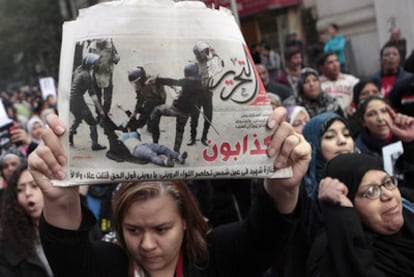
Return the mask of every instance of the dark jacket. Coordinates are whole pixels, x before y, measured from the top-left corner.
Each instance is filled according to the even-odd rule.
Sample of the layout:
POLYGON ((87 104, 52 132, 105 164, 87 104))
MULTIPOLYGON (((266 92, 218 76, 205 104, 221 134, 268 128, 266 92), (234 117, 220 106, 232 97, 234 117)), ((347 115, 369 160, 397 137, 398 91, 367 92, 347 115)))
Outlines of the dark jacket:
POLYGON ((36 256, 32 257, 24 257, 16 252, 16 247, 13 243, 9 243, 0 248, 0 276, 3 277, 48 277, 47 271, 45 269, 43 264, 40 259, 36 256))
MULTIPOLYGON (((207 240, 209 252, 209 264, 203 269, 184 263, 184 276, 221 276, 225 277, 232 276, 261 276, 270 266, 277 255, 284 251, 295 229, 300 211, 300 204, 292 215, 281 215, 274 209, 274 204, 262 188, 259 193, 258 199, 253 206, 247 218, 243 221, 231 224, 219 226, 209 233, 207 240)), ((47 224, 42 216, 40 224, 40 234, 46 255, 53 270, 57 276, 128 276, 128 258, 124 250, 115 244, 104 242, 91 243, 88 238, 88 233, 95 220, 92 214, 87 210, 83 208, 82 222, 79 230, 73 231, 59 229, 47 224)))
POLYGON ((181 86, 182 88, 181 93, 175 101, 174 99, 173 105, 181 112, 185 114, 189 114, 195 106, 197 102, 198 96, 205 92, 201 84, 201 80, 197 79, 185 78, 176 80, 171 78, 162 78, 158 77, 157 80, 157 84, 161 85, 174 86, 181 86))
POLYGON ((391 104, 395 110, 399 112, 410 116, 414 116, 414 75, 408 78, 401 80, 395 82, 394 86, 390 93, 389 98, 391 104))
MULTIPOLYGON (((412 75, 413 77, 412 73, 405 71, 401 66, 398 71, 394 86, 398 81, 410 78, 412 75)), ((383 74, 382 75, 382 70, 378 70, 371 78, 371 79, 381 86, 383 74)))
MULTIPOLYGON (((388 236, 383 236, 373 233, 363 226, 357 213, 354 208, 323 203, 321 204, 325 225, 325 229, 315 241, 309 256, 307 267, 307 276, 330 277, 337 277, 335 276, 347 277, 351 276, 370 277, 412 276, 413 268, 412 259, 414 259, 413 244, 407 245, 401 245, 401 249, 407 248, 401 252, 391 241, 412 241, 414 234, 414 214, 405 208, 403 210, 404 224, 400 231, 396 234, 388 236)), ((408 200, 412 201, 413 192, 408 190, 404 191, 402 189, 401 194, 408 200)))
POLYGON ((283 101, 289 97, 293 95, 292 89, 289 86, 282 84, 277 83, 271 80, 265 87, 266 91, 274 94, 278 95, 281 101, 283 101))

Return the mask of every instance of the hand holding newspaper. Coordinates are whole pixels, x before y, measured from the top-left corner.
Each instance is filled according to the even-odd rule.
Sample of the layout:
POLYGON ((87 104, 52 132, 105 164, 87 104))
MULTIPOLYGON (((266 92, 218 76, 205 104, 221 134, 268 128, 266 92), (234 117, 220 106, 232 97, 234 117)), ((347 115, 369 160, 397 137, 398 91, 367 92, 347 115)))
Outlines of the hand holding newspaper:
POLYGON ((148 1, 129 0, 102 3, 81 11, 78 20, 64 23, 59 80, 59 107, 61 120, 68 128, 62 142, 69 158, 66 166, 67 180, 56 185, 69 185, 155 179, 240 178, 288 177, 292 174, 290 168, 274 170, 273 159, 268 157, 266 149, 272 138, 272 130, 265 127, 272 110, 241 33, 230 12, 226 9, 214 10, 205 7, 203 3, 196 1, 175 2, 162 0, 148 1))

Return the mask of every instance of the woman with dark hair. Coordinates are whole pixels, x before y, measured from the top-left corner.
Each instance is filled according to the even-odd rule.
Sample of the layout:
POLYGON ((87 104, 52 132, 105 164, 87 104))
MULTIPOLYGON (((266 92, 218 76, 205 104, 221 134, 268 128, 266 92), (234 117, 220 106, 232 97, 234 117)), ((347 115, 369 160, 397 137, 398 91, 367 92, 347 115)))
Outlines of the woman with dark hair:
POLYGON ((387 276, 414 276, 414 214, 403 204, 414 199, 413 191, 399 189, 395 178, 387 174, 382 168, 382 164, 377 158, 362 154, 342 154, 328 162, 326 168, 326 177, 320 182, 319 197, 325 224, 325 231, 315 241, 308 262, 308 276, 374 276, 378 277, 387 276))
POLYGON ((362 128, 361 123, 356 114, 356 108, 362 100, 366 99, 371 96, 380 96, 380 89, 379 85, 376 81, 372 80, 361 80, 354 86, 353 90, 352 113, 348 114, 347 118, 354 137, 358 135, 361 128, 362 128))
POLYGON ((41 190, 34 181, 32 176, 27 168, 27 164, 23 163, 22 165, 18 166, 9 179, 8 185, 3 195, 0 220, 0 276, 4 277, 13 276, 53 276, 43 251, 38 235, 39 218, 43 208, 43 196, 41 190))
POLYGON ((362 128, 359 135, 356 137, 355 142, 357 147, 361 152, 379 157, 382 157, 382 148, 399 140, 392 132, 390 126, 389 126, 392 120, 387 108, 388 103, 385 99, 379 96, 370 96, 359 104, 357 110, 357 116, 362 124, 362 128))
POLYGON ((94 216, 80 205, 77 187, 53 187, 47 178, 64 179, 63 167, 66 155, 59 139, 65 129, 62 123, 55 117, 48 117, 50 129, 46 129, 43 135, 44 144, 30 155, 29 164, 33 175, 44 193, 45 205, 40 224, 40 234, 45 251, 54 273, 58 276, 207 276, 261 276, 270 266, 275 256, 281 256, 297 223, 300 210, 298 205, 299 185, 308 165, 310 157, 310 145, 285 121, 286 113, 285 108, 276 108, 268 122, 269 127, 275 129, 268 151, 269 156, 275 157, 274 164, 276 168, 291 166, 293 173, 292 178, 274 179, 266 179, 264 186, 259 189, 258 198, 246 219, 233 224, 221 226, 210 231, 200 212, 190 191, 181 181, 155 181, 133 182, 121 185, 115 193, 113 201, 113 224, 119 244, 103 242, 89 242, 87 234, 94 222, 94 216))

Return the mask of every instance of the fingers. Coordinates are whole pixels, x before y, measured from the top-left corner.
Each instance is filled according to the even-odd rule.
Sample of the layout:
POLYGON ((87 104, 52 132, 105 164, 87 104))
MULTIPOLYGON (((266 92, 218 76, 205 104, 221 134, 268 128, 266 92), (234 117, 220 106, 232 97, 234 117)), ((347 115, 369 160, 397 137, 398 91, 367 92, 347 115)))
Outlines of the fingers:
MULTIPOLYGON (((65 175, 63 168, 61 164, 48 146, 39 145, 35 151, 29 156, 29 169, 37 175, 37 177, 41 178, 41 175, 45 176, 50 179, 64 179, 65 175)), ((41 181, 40 179, 35 181, 41 181)))
POLYGON ((281 122, 280 125, 275 130, 272 137, 271 143, 269 144, 268 151, 268 155, 272 157, 280 153, 283 144, 288 136, 294 133, 294 131, 292 127, 286 122, 281 122))
MULTIPOLYGON (((47 147, 54 159, 55 160, 59 162, 60 166, 64 166, 66 163, 66 159, 67 157, 63 146, 59 138, 54 132, 53 130, 48 128, 44 130, 42 134, 42 138, 44 143, 47 147)), ((38 152, 38 149, 35 151, 38 152)), ((40 157, 40 152, 39 155, 40 157)))
POLYGON ((342 205, 343 206, 353 206, 351 201, 347 197, 348 192, 348 188, 341 182, 337 179, 333 179, 328 177, 321 180, 319 185, 318 198, 321 201, 329 202, 329 203, 342 205))
POLYGON ((281 123, 285 121, 287 116, 287 112, 286 108, 282 107, 278 107, 274 109, 268 121, 268 128, 272 129, 278 127, 281 123))
POLYGON ((268 155, 271 157, 276 156, 274 163, 275 168, 283 168, 293 164, 297 161, 305 159, 310 159, 311 150, 310 146, 303 137, 303 136, 295 132, 292 126, 286 122, 282 122, 273 135, 272 140, 268 148, 268 155))
POLYGON ((310 161, 311 159, 311 151, 312 153, 311 145, 307 142, 303 136, 299 134, 295 134, 295 135, 298 139, 299 143, 292 149, 292 153, 290 155, 290 163, 294 163, 297 161, 303 160, 306 161, 310 161))
POLYGON ((48 126, 53 130, 55 134, 59 136, 62 135, 65 131, 65 127, 63 123, 64 122, 61 122, 56 114, 50 114, 46 119, 48 126))
POLYGON ((395 112, 390 105, 386 105, 386 109, 389 114, 394 121, 394 119, 396 114, 395 112))
POLYGON ((405 128, 407 128, 414 123, 414 118, 411 117, 406 115, 397 113, 395 116, 394 120, 394 124, 404 129, 405 128))

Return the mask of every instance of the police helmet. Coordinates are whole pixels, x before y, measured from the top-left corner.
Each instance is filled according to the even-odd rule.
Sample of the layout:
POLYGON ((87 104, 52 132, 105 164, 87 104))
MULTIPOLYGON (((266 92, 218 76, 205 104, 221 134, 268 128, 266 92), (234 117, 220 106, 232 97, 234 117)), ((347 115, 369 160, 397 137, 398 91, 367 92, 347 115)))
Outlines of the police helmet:
POLYGON ((128 80, 131 82, 138 82, 138 81, 142 83, 143 82, 146 80, 146 73, 143 67, 139 66, 136 69, 130 72, 129 72, 128 76, 128 80))
POLYGON ((195 63, 190 63, 186 65, 184 69, 184 73, 185 77, 200 78, 200 77, 197 64, 195 63))
POLYGON ((209 49, 210 47, 211 46, 207 43, 203 41, 200 41, 196 42, 196 43, 193 48, 193 53, 197 56, 199 56, 205 49, 209 49))
POLYGON ((96 54, 92 53, 89 53, 84 56, 82 64, 84 67, 88 67, 96 63, 96 62, 99 58, 100 56, 96 54))

